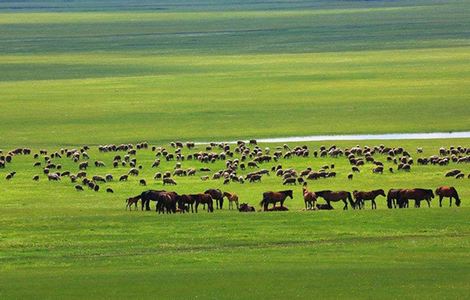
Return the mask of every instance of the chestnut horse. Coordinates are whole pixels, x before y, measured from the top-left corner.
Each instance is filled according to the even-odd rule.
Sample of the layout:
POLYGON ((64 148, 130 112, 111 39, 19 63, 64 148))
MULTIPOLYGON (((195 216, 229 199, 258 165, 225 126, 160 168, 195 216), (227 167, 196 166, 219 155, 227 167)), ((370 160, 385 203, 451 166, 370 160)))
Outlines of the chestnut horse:
POLYGON ((321 191, 316 191, 315 193, 318 197, 322 197, 327 203, 327 204, 331 206, 330 202, 334 202, 343 201, 344 205, 343 210, 347 210, 348 208, 348 202, 345 200, 349 200, 350 205, 354 208, 355 204, 350 192, 346 191, 338 191, 325 190, 321 191))
POLYGON ((450 199, 450 206, 452 206, 452 198, 456 199, 455 200, 455 204, 459 207, 461 203, 461 201, 458 195, 457 190, 453 187, 445 186, 441 186, 435 190, 435 194, 439 196, 439 206, 442 207, 442 201, 444 197, 449 197, 450 199))
POLYGON ((378 190, 366 191, 355 191, 354 190, 353 195, 355 199, 355 206, 356 206, 360 209, 364 208, 364 201, 367 200, 371 200, 371 206, 372 210, 377 208, 375 200, 376 197, 380 195, 385 197, 385 193, 383 189, 376 189, 378 190))
POLYGON ((225 192, 224 191, 223 196, 227 198, 229 202, 229 209, 233 209, 233 203, 235 203, 238 211, 239 207, 238 195, 237 195, 234 193, 225 192))
POLYGON ((195 204, 195 211, 197 214, 199 204, 207 204, 208 206, 207 212, 213 212, 214 210, 213 205, 213 201, 212 197, 208 194, 202 193, 204 194, 194 194, 188 195, 194 200, 195 204))
POLYGON ((128 207, 130 211, 133 204, 135 205, 135 210, 137 210, 137 206, 138 202, 141 198, 139 194, 138 196, 128 198, 127 200, 126 198, 126 211, 128 207))
POLYGON ((428 204, 428 207, 430 207, 430 201, 434 198, 434 194, 432 190, 428 189, 414 188, 416 189, 407 189, 401 190, 398 194, 397 203, 399 207, 399 208, 403 208, 408 207, 409 200, 415 200, 415 208, 420 207, 420 203, 422 200, 426 200, 428 204))
POLYGON ((263 193, 263 198, 261 202, 260 203, 261 207, 262 205, 265 212, 266 211, 268 210, 268 206, 271 202, 275 207, 277 202, 280 202, 282 208, 286 198, 289 197, 293 200, 293 191, 291 190, 287 190, 283 191, 273 192, 271 191, 263 193))
POLYGON ((308 191, 307 186, 307 184, 304 184, 302 189, 303 193, 303 196, 306 210, 311 210, 316 209, 316 206, 317 196, 314 192, 308 191))

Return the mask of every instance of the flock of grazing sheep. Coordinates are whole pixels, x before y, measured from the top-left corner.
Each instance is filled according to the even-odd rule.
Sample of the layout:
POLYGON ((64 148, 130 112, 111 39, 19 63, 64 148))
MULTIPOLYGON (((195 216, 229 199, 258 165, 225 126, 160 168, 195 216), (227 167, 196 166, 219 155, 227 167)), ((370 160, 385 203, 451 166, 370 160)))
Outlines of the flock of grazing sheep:
MULTIPOLYGON (((294 157, 329 157, 334 158, 345 157, 351 166, 351 171, 346 175, 349 180, 354 180, 354 173, 359 173, 364 165, 368 164, 372 165, 372 172, 379 174, 384 172, 384 163, 377 159, 377 154, 383 160, 393 163, 396 167, 390 167, 386 172, 410 172, 415 162, 410 153, 401 147, 387 147, 383 145, 368 147, 357 146, 343 149, 334 145, 327 147, 323 146, 314 150, 305 145, 291 148, 287 144, 273 149, 267 147, 263 149, 258 146, 255 139, 248 142, 239 141, 234 145, 227 143, 212 143, 197 150, 195 143, 172 142, 168 148, 152 146, 145 142, 135 144, 105 145, 97 146, 100 153, 116 153, 110 163, 115 168, 126 168, 126 172, 117 178, 110 174, 101 175, 88 173, 87 168, 92 164, 98 169, 107 166, 107 162, 96 160, 92 162, 89 153, 90 147, 84 146, 80 148, 68 149, 63 148, 52 152, 41 150, 37 153, 28 148, 19 148, 5 152, 0 149, 0 169, 14 162, 17 155, 33 155, 34 161, 33 168, 40 168, 43 175, 50 181, 60 181, 67 177, 78 192, 89 189, 99 192, 100 186, 114 180, 127 181, 130 175, 138 178, 144 166, 137 161, 136 155, 138 151, 153 151, 154 159, 149 168, 158 168, 162 160, 167 162, 176 161, 173 169, 155 173, 154 180, 161 181, 163 185, 177 185, 177 177, 200 175, 200 180, 221 180, 225 186, 231 183, 243 184, 261 182, 264 176, 274 175, 280 178, 283 185, 291 185, 302 184, 305 199, 307 181, 332 178, 337 176, 334 164, 323 165, 318 171, 308 167, 303 170, 283 167, 282 162, 294 157), (183 168, 183 161, 197 160, 206 166, 199 168, 183 168), (60 159, 68 159, 77 165, 73 170, 64 170, 60 163, 60 159), (224 168, 212 172, 210 165, 217 161, 224 161, 224 168), (183 148, 188 148, 184 155, 183 148)), ((451 163, 460 164, 470 162, 470 148, 459 147, 440 148, 438 154, 427 157, 416 158, 416 164, 423 165, 429 164, 446 166, 451 163)), ((196 202, 196 212, 198 203, 211 207, 206 200, 200 200, 202 194, 182 195, 175 194, 172 206, 158 205, 160 199, 150 199, 157 202, 157 210, 171 212, 178 210, 186 211, 196 202)), ((348 200, 353 208, 363 208, 363 200, 371 200, 374 208, 374 199, 359 199, 356 191, 352 193, 356 199, 353 201, 351 195, 342 200, 347 208, 348 200)), ((331 209, 330 202, 320 194, 325 191, 311 192, 310 198, 323 197, 327 201, 327 206, 306 204, 306 209, 331 209)), ((465 178, 465 174, 459 168, 445 171, 445 177, 465 178)), ((251 211, 255 209, 247 204, 238 205, 238 196, 236 201, 232 200, 228 203, 236 202, 238 208, 243 211, 251 211)), ((230 200, 230 193, 225 194, 219 190, 215 201, 223 203, 223 196, 230 200)), ((5 180, 12 180, 17 173, 13 171, 6 175, 5 180)), ((146 179, 139 179, 139 185, 147 186, 146 179)), ((274 201, 274 210, 284 209, 283 200, 279 209, 274 201)), ((132 201, 128 199, 128 206, 136 202, 134 196, 132 201)), ((424 151, 418 147, 415 152, 419 155, 424 151)), ((38 174, 33 179, 38 182, 42 176, 38 174)), ((105 192, 114 193, 111 188, 107 187, 105 192)), ((147 204, 142 199, 142 209, 147 204)), ((385 195, 383 191, 374 196, 385 195)), ((171 192, 157 191, 167 193, 171 192)))

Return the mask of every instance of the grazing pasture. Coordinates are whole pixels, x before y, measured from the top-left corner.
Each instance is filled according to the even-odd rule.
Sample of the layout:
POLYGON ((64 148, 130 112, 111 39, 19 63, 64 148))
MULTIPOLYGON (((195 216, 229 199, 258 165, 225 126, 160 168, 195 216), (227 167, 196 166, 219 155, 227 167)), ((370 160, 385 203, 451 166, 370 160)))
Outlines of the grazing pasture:
MULTIPOLYGON (((386 160, 387 154, 374 154, 372 158, 397 171, 378 174, 372 171, 376 164, 369 162, 359 168, 352 180, 347 178, 352 165, 345 155, 320 157, 313 154, 324 143, 306 143, 311 152, 308 157, 296 156, 258 164, 260 169, 282 164, 283 169, 334 168, 336 177, 306 180, 309 190, 362 190, 423 187, 433 189, 442 185, 456 186, 462 203, 450 209, 446 198, 441 209, 437 197, 431 201, 431 207, 413 208, 413 201, 408 209, 387 209, 387 199, 380 195, 376 198, 377 210, 370 210, 370 201, 365 201, 364 209, 343 211, 343 204, 332 202, 334 211, 305 211, 302 184, 288 185, 293 191, 293 199, 287 198, 284 203, 290 212, 258 212, 263 209, 259 204, 265 191, 286 190, 281 177, 270 171, 270 175, 264 174, 261 182, 237 182, 223 183, 223 178, 202 180, 198 175, 212 173, 227 166, 224 159, 206 163, 195 160, 175 161, 160 157, 160 163, 155 168, 155 152, 150 147, 137 150, 128 160, 142 166, 138 176, 128 176, 127 182, 116 180, 131 169, 130 165, 113 167, 112 159, 135 151, 99 152, 94 145, 85 152, 88 158, 87 177, 95 176, 102 188, 97 192, 84 185, 83 191, 77 191, 67 175, 56 181, 49 180, 34 163, 60 149, 51 149, 34 160, 35 149, 28 155, 15 155, 0 173, 2 245, 0 291, 6 297, 45 297, 52 296, 83 297, 113 295, 119 297, 144 296, 152 292, 166 298, 176 298, 192 295, 205 298, 258 297, 308 297, 313 291, 325 297, 345 296, 352 293, 355 297, 388 296, 390 289, 396 291, 395 296, 413 293, 417 296, 460 297, 468 293, 468 256, 470 229, 468 222, 470 192, 468 180, 445 176, 449 169, 458 169, 465 174, 470 173, 470 164, 450 161, 448 165, 423 165, 413 164, 410 171, 398 171, 395 162, 386 160), (173 190, 181 194, 197 194, 215 188, 237 194, 240 202, 252 205, 259 211, 248 215, 229 209, 226 200, 223 211, 214 207, 214 213, 208 213, 199 206, 199 213, 156 214, 154 201, 150 211, 140 210, 140 203, 129 211, 126 199, 148 189, 173 190), (161 178, 154 179, 154 172, 167 173, 179 184, 165 187, 161 178), (195 176, 173 175, 176 165, 184 169, 196 169, 195 176), (357 280, 344 280, 338 288, 338 278, 345 273, 352 274, 357 280), (314 276, 323 280, 299 281, 299 277, 314 276), (239 292, 231 288, 233 281, 246 288, 239 292), (272 283, 271 275, 282 279, 282 285, 272 283), (14 170, 16 174, 10 181, 2 178, 14 170), (115 193, 106 193, 104 188, 111 188, 115 193), (34 174, 39 174, 39 181, 33 181, 34 174), (147 187, 140 184, 142 179, 146 179, 147 187), (188 283, 179 288, 181 279, 188 283), (146 287, 144 294, 140 287, 143 283, 146 287), (101 178, 114 178, 102 183, 101 178), (427 281, 419 280, 426 273, 427 281), (105 166, 91 163, 96 160, 105 166), (365 290, 360 284, 368 284, 365 290), (205 287, 209 281, 212 288, 205 287)), ((370 147, 383 143, 388 147, 403 147, 414 160, 439 154, 441 147, 463 144, 466 140, 433 140, 429 141, 370 141, 370 147)), ((65 157, 52 159, 52 163, 61 165, 61 173, 70 170, 72 175, 77 173, 82 160, 75 162, 65 157)), ((183 155, 206 150, 206 145, 197 145, 191 149, 181 150, 183 155)), ((340 149, 356 147, 356 143, 342 141, 334 144, 340 149)), ((262 144, 259 149, 275 151, 277 144, 262 144)), ((284 154, 296 146, 291 144, 280 148, 284 154)), ((242 177, 254 169, 237 170, 242 177)), ((168 155, 176 151, 167 143, 168 155)), ((325 204, 319 197, 316 203, 325 204)))
MULTIPOLYGON (((236 176, 219 174, 230 157, 202 162, 186 158, 195 152, 222 152, 217 145, 208 151, 207 144, 193 144, 178 154, 170 143, 175 140, 200 142, 319 134, 470 131, 470 59, 470 3, 464 0, 332 1, 328 0, 264 1, 194 0, 156 1, 150 0, 18 1, 0 1, 0 150, 0 258, 0 299, 79 298, 233 299, 238 298, 280 299, 287 298, 466 298, 470 292, 470 222, 470 165, 465 153, 449 153, 450 146, 470 147, 469 139, 306 143, 285 145, 261 144, 262 158, 239 162, 236 176), (157 214, 154 200, 147 212, 137 196, 147 190, 175 191, 187 201, 199 202, 198 213, 157 214), (409 208, 395 209, 381 193, 363 194, 356 207, 348 200, 329 203, 312 192, 330 190, 355 197, 366 191, 427 188, 436 196, 416 209, 413 192, 396 191, 398 205, 409 208), (333 144, 341 149, 370 146, 402 147, 410 153, 387 159, 388 154, 358 155, 313 155, 323 145, 329 149, 333 144), (288 190, 294 193, 283 202, 288 211, 260 212, 264 192, 288 190), (130 143, 149 141, 149 148, 112 152, 98 152, 98 145, 130 143), (208 214, 210 200, 204 192, 212 188, 227 192, 222 210, 219 199, 208 214), (86 145, 90 148, 77 156, 55 155, 62 148, 79 149, 86 145), (304 144, 310 151, 305 157, 288 151, 304 144), (444 197, 439 208, 440 195, 455 195, 452 187, 456 189, 462 204, 444 197), (29 147, 32 153, 11 155, 7 152, 18 147, 29 147), (164 146, 172 156, 157 156, 152 146, 164 146), (278 162, 268 157, 281 150, 278 162), (176 160, 180 153, 187 159, 176 160)), ((176 210, 172 192, 157 196, 161 211, 176 210)))

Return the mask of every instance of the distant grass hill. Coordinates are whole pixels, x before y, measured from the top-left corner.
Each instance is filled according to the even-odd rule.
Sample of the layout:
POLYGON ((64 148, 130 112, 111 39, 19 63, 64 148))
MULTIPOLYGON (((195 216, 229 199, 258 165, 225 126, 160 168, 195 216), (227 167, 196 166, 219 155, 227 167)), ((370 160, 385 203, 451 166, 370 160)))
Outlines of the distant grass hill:
POLYGON ((0 139, 3 145, 51 145, 65 144, 149 141, 159 142, 175 139, 218 140, 252 137, 345 133, 443 131, 469 130, 470 61, 467 56, 470 51, 470 4, 466 1, 282 1, 265 3, 254 1, 173 1, 163 3, 152 1, 3 1, 0 5, 0 109, 2 113, 0 139))

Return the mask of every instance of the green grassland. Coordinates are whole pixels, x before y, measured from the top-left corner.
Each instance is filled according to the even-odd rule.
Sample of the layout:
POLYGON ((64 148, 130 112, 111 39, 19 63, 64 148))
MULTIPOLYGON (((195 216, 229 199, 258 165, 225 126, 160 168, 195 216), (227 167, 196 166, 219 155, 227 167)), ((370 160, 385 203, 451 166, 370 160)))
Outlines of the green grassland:
MULTIPOLYGON (((138 150, 136 157, 143 168, 139 176, 128 181, 102 184, 100 193, 91 191, 77 192, 66 177, 60 182, 48 182, 43 174, 38 184, 30 179, 42 170, 32 166, 35 160, 30 156, 16 156, 5 170, 0 170, 1 218, 0 268, 2 273, 0 281, 0 295, 6 298, 90 297, 189 298, 277 298, 281 297, 308 298, 366 297, 461 298, 469 293, 469 246, 470 227, 468 222, 470 191, 467 179, 444 178, 445 171, 456 168, 470 174, 470 165, 428 166, 414 166, 411 172, 373 174, 369 163, 350 182, 346 177, 351 167, 345 158, 296 158, 278 161, 286 168, 304 169, 308 166, 317 169, 326 164, 334 164, 338 177, 308 182, 311 190, 331 189, 362 190, 413 187, 434 188, 441 185, 453 185, 458 189, 462 200, 461 207, 448 208, 448 200, 440 209, 435 198, 430 209, 424 204, 421 209, 387 210, 384 197, 378 197, 378 210, 372 211, 368 202, 366 210, 342 210, 342 204, 334 204, 335 211, 302 211, 303 205, 300 185, 294 186, 294 199, 286 202, 290 212, 242 214, 225 208, 212 214, 202 211, 197 214, 159 215, 154 211, 125 211, 124 199, 147 189, 166 189, 159 180, 152 179, 155 172, 171 171, 176 163, 163 161, 158 168, 149 168, 155 157, 151 150, 138 150), (4 175, 14 170, 19 172, 12 181, 4 181, 4 175), (148 187, 139 186, 138 179, 147 179, 148 187), (105 194, 104 187, 111 187, 116 193, 105 194)), ((195 193, 213 187, 237 193, 242 201, 258 206, 263 191, 287 189, 275 175, 263 177, 262 183, 223 185, 221 180, 200 181, 199 176, 212 173, 199 173, 194 177, 175 177, 179 185, 169 188, 180 193, 195 193)), ((385 141, 386 146, 403 146, 417 158, 436 154, 440 146, 467 144, 469 140, 434 140, 430 141, 385 141), (424 154, 414 154, 416 147, 424 147, 424 154)), ((108 165, 103 168, 89 167, 88 176, 112 173, 115 177, 127 173, 128 167, 111 168, 110 163, 115 153, 98 153, 95 148, 90 150, 91 160, 102 160, 108 165)), ((224 168, 223 160, 209 165, 194 161, 183 161, 183 168, 208 166, 213 171, 224 168)), ((63 170, 77 171, 77 165, 65 158, 52 160, 63 165, 63 170)), ((306 143, 312 150, 331 143, 306 143)), ((338 147, 352 147, 356 142, 337 142, 338 147)), ((260 167, 269 169, 274 163, 265 163, 260 167)), ((379 145, 382 141, 370 141, 367 145, 379 145)), ((385 161, 385 156, 375 155, 376 160, 385 161)), ((194 152, 206 148, 201 144, 194 152)), ((385 163, 386 170, 394 164, 385 163)), ((243 175, 252 170, 238 172, 243 175)))
POLYGON ((206 141, 255 137, 349 133, 460 131, 470 129, 470 112, 468 107, 470 71, 469 19, 470 7, 467 1, 319 1, 311 8, 295 8, 309 2, 297 1, 290 10, 282 7, 285 2, 273 3, 270 9, 260 9, 250 2, 232 10, 229 2, 221 2, 210 10, 199 10, 201 3, 189 2, 185 10, 170 7, 164 10, 124 9, 119 1, 110 3, 107 9, 96 2, 96 11, 89 8, 90 2, 67 4, 57 1, 45 1, 40 9, 13 2, 4 4, 6 13, 0 13, 0 108, 2 112, 0 141, 3 147, 24 145, 39 146, 133 142, 141 140, 165 142, 175 139, 206 141), (65 11, 54 11, 53 6, 65 11))
MULTIPOLYGON (((263 1, 193 0, 157 1, 102 0, 64 1, 56 0, 22 1, 0 1, 0 149, 7 151, 18 146, 56 150, 62 147, 92 146, 90 161, 101 159, 108 165, 104 168, 89 167, 89 174, 122 176, 129 168, 110 168, 113 153, 97 153, 96 144, 148 142, 160 146, 174 140, 206 141, 321 134, 470 131, 470 4, 467 0, 359 1, 263 1)), ((300 186, 294 186, 294 199, 286 202, 290 212, 242 214, 227 210, 194 214, 158 215, 154 212, 124 211, 124 199, 147 188, 161 189, 161 182, 152 179, 154 172, 173 169, 174 163, 163 162, 159 170, 149 168, 155 155, 149 150, 139 151, 136 157, 143 168, 140 176, 125 183, 113 182, 102 185, 102 191, 77 193, 66 177, 60 182, 48 182, 43 175, 37 184, 31 177, 42 172, 31 157, 16 156, 6 169, 0 169, 0 298, 132 298, 184 299, 381 298, 467 298, 470 291, 469 227, 470 197, 469 181, 443 177, 446 170, 457 168, 470 174, 470 165, 414 166, 411 172, 372 174, 369 163, 349 182, 346 177, 351 167, 345 158, 295 158, 279 162, 285 167, 317 169, 326 164, 334 164, 338 177, 310 182, 310 189, 359 190, 382 188, 455 186, 462 197, 462 207, 439 207, 435 198, 431 208, 387 210, 384 198, 378 198, 378 210, 344 210, 336 203, 334 211, 304 212, 300 186), (11 171, 18 172, 12 181, 3 179, 11 171), (146 188, 137 185, 140 178, 148 180, 146 188), (104 187, 114 188, 115 194, 105 194, 104 187)), ((257 205, 263 191, 285 189, 279 177, 265 176, 261 184, 224 184, 220 181, 203 182, 197 177, 176 178, 178 193, 198 192, 213 187, 238 193, 241 201, 257 205)), ((442 146, 469 146, 469 140, 336 142, 342 148, 358 144, 404 146, 415 157, 433 155, 442 146), (424 147, 424 154, 416 154, 416 147, 424 147)), ((63 170, 77 171, 77 165, 62 158, 63 170)), ((184 161, 183 168, 206 166, 201 163, 184 161)), ((214 171, 223 168, 223 161, 208 165, 214 171)), ((305 143, 315 149, 326 143, 305 143)))

